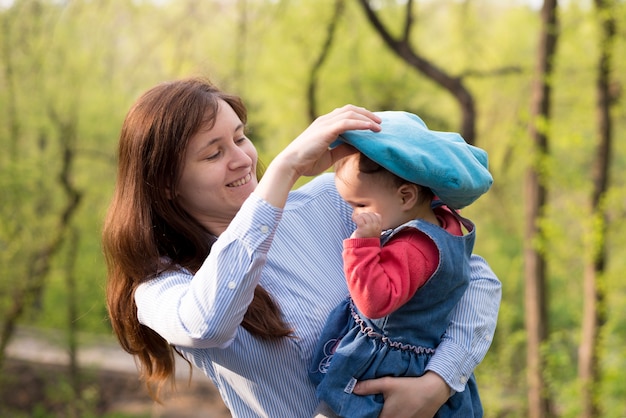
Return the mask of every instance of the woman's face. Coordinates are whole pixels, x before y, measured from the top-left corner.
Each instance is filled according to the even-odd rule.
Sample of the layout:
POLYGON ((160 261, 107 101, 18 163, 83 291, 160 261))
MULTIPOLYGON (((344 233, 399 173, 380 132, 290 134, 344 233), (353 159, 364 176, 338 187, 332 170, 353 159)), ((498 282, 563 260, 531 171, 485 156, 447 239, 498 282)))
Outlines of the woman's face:
POLYGON ((256 169, 258 155, 254 146, 244 133, 244 125, 231 107, 225 101, 220 101, 214 126, 210 129, 206 128, 202 129, 192 137, 187 147, 183 163, 182 174, 176 190, 176 197, 185 210, 215 235, 222 234, 245 200, 257 186, 256 169))

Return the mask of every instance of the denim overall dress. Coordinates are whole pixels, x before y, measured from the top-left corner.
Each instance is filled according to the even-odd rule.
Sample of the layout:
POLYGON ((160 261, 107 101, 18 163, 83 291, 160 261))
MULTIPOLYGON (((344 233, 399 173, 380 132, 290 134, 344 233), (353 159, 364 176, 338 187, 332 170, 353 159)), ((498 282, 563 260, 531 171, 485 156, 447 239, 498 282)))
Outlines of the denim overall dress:
MULTIPOLYGON (((411 221, 381 236, 381 246, 402 229, 412 227, 426 233, 434 242, 439 250, 440 261, 436 271, 408 302, 388 316, 374 320, 364 317, 349 297, 331 312, 316 348, 309 372, 310 378, 317 387, 318 398, 330 406, 339 417, 378 417, 383 407, 383 395, 361 396, 351 393, 356 381, 387 376, 420 376, 424 374, 428 363, 446 330, 451 312, 464 293, 469 283, 469 260, 475 240, 474 226, 472 222, 455 214, 469 232, 463 236, 452 235, 439 226, 419 219, 411 221)), ((483 412, 473 374, 464 391, 455 393, 439 410, 436 417, 482 417, 483 412)))

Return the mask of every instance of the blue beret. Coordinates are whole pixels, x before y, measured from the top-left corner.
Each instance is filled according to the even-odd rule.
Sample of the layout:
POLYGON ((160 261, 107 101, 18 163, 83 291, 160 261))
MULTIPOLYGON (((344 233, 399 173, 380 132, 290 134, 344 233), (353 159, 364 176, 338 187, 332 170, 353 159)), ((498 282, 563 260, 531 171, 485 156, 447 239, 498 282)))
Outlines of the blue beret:
POLYGON ((367 130, 346 131, 330 147, 338 145, 342 142, 352 145, 369 158, 388 170, 409 182, 428 187, 449 207, 459 209, 472 203, 490 188, 493 179, 488 170, 488 157, 485 151, 469 144, 457 133, 433 131, 428 129, 425 123, 416 115, 407 112, 395 111, 375 112, 382 120, 382 130, 378 133, 367 130))

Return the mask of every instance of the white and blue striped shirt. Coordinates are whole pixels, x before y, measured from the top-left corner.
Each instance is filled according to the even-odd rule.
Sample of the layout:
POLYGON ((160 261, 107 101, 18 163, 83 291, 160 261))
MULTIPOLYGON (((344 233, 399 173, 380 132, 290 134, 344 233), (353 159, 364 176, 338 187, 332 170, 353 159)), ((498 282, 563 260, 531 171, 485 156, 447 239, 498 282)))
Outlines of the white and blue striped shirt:
MULTIPOLYGON (((342 269, 342 241, 355 229, 351 219, 352 210, 338 195, 331 174, 324 174, 290 194, 285 210, 275 208, 252 193, 230 225, 213 246, 211 253, 195 276, 184 270, 166 273, 140 286, 135 293, 139 319, 174 345, 196 366, 203 370, 213 381, 234 417, 310 417, 317 404, 314 388, 308 378, 307 372, 317 338, 328 314, 348 293, 342 269), (253 337, 239 325, 252 298, 254 289, 259 282, 277 301, 286 320, 295 330, 295 338, 284 338, 277 341, 264 341, 253 337)), ((464 297, 456 309, 450 326, 428 367, 443 377, 454 390, 461 392, 468 377, 487 352, 495 329, 501 294, 501 284, 483 259, 474 255, 471 262, 471 283, 464 297)))

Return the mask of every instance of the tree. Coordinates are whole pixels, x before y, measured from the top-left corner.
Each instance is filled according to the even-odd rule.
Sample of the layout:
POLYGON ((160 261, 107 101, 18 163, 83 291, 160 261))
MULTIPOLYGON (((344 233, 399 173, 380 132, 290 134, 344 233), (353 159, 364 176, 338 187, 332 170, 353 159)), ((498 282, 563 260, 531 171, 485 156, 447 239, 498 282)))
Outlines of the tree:
POLYGON ((333 15, 327 27, 326 38, 319 55, 312 65, 310 72, 307 91, 307 99, 309 119, 312 121, 318 116, 317 105, 315 94, 318 82, 320 70, 329 54, 335 35, 338 22, 344 10, 345 0, 335 0, 334 11, 333 15))
POLYGON ((552 79, 555 53, 558 37, 557 0, 545 0, 541 11, 542 29, 540 34, 536 65, 531 98, 531 118, 528 130, 532 145, 533 160, 526 171, 524 196, 525 200, 524 270, 525 282, 525 303, 527 342, 527 369, 529 418, 542 418, 551 416, 551 402, 548 389, 543 374, 545 362, 541 349, 543 343, 547 340, 549 331, 548 316, 548 299, 546 287, 546 256, 544 252, 546 238, 539 224, 544 217, 547 198, 545 160, 549 153, 549 131, 551 120, 552 79))
POLYGON ((409 65, 433 81, 453 95, 460 107, 462 118, 460 132, 467 143, 474 144, 476 133, 475 123, 476 119, 476 109, 473 96, 465 85, 462 76, 452 76, 421 55, 417 53, 411 42, 411 33, 414 21, 413 12, 413 0, 407 0, 405 8, 405 18, 402 33, 398 39, 394 37, 375 12, 369 0, 359 0, 368 20, 378 34, 391 50, 409 65))
POLYGON ((609 186, 609 175, 613 136, 611 108, 617 97, 612 97, 611 88, 612 52, 616 31, 613 0, 594 0, 599 26, 599 55, 597 63, 596 94, 597 139, 596 154, 593 162, 592 179, 593 183, 590 202, 591 232, 589 238, 589 249, 585 262, 583 282, 583 312, 581 340, 579 350, 578 372, 582 387, 582 409, 581 418, 601 417, 601 403, 596 391, 601 381, 600 358, 600 332, 606 320, 606 289, 604 277, 607 254, 606 234, 607 230, 607 218, 603 204, 603 200, 609 186))
POLYGON ((62 158, 61 168, 57 178, 66 198, 62 208, 57 214, 56 227, 48 233, 47 238, 40 238, 39 245, 34 247, 34 251, 28 255, 26 262, 28 267, 21 286, 15 286, 12 290, 11 300, 3 318, 0 333, 0 369, 2 368, 5 349, 14 333, 17 322, 27 309, 29 303, 40 298, 50 267, 52 259, 61 248, 67 231, 78 208, 83 193, 77 190, 72 180, 72 172, 76 151, 76 128, 77 120, 74 116, 70 116, 69 120, 62 120, 52 106, 49 113, 56 129, 60 143, 62 158))
POLYGON ((0 370, 3 366, 5 349, 14 333, 17 322, 30 306, 40 300, 53 257, 62 246, 66 228, 70 223, 79 205, 81 193, 73 187, 71 175, 75 152, 77 119, 69 120, 59 116, 55 106, 42 100, 26 103, 51 117, 52 130, 48 131, 41 120, 37 121, 34 133, 24 128, 26 118, 20 115, 17 106, 20 101, 24 102, 34 87, 39 91, 45 90, 41 84, 38 75, 44 51, 41 40, 47 37, 45 22, 46 13, 54 14, 59 10, 47 9, 38 3, 15 5, 15 14, 21 6, 31 17, 33 24, 25 28, 19 28, 19 22, 10 23, 11 12, 7 12, 3 17, 4 34, 9 40, 14 39, 13 43, 8 42, 3 45, 3 55, 6 60, 3 70, 7 84, 10 88, 8 122, 11 128, 7 139, 10 144, 10 161, 1 175, 10 177, 11 189, 5 196, 10 212, 1 230, 9 235, 0 235, 0 242, 28 243, 10 254, 11 269, 3 270, 3 274, 7 274, 5 297, 2 304, 3 312, 0 327, 0 370), (58 151, 61 156, 58 175, 54 177, 44 171, 25 176, 21 166, 29 166, 33 159, 49 160, 58 151), (29 78, 27 96, 21 96, 26 74, 29 78), (32 186, 33 181, 38 189, 37 195, 28 196, 27 192, 32 186), (20 60, 22 47, 31 55, 27 60, 20 60), (65 200, 55 205, 59 196, 65 196, 65 200), (19 37, 20 29, 27 33, 19 37))

